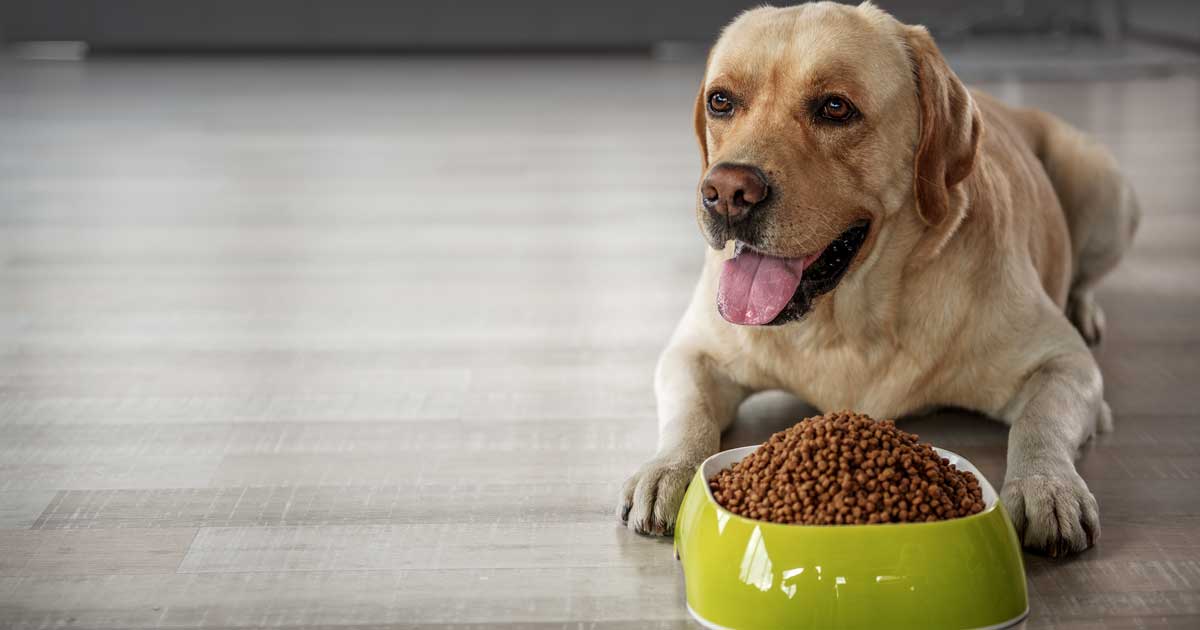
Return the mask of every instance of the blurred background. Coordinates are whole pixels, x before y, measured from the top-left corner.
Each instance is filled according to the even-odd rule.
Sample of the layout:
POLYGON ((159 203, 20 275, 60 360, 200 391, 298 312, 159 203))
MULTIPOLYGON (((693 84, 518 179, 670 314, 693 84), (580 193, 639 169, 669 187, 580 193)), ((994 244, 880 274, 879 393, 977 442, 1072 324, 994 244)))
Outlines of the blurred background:
MULTIPOLYGON (((529 0, 498 3, 485 0, 452 0, 434 3, 392 2, 381 0, 273 0, 196 2, 189 0, 5 0, 4 31, 9 42, 80 42, 97 52, 392 52, 493 53, 498 51, 552 53, 574 52, 671 54, 678 47, 703 51, 730 17, 756 3, 716 0, 613 1, 600 3, 529 0)), ((1200 47, 1200 10, 1195 3, 1177 0, 1060 0, 1052 3, 1020 0, 894 0, 880 4, 903 22, 926 24, 944 44, 977 44, 992 37, 1012 38, 1011 47, 1093 53, 1108 58, 1176 59, 1159 46, 1200 47)))
MULTIPOLYGON (((619 484, 655 450, 653 365, 691 294, 704 251, 692 214, 700 168, 690 115, 709 43, 747 3, 711 0, 647 2, 292 0, 0 0, 0 628, 468 627, 691 628, 669 542, 637 537, 614 517, 619 484)), ((960 77, 1012 104, 1047 109, 1096 136, 1113 150, 1133 181, 1146 215, 1133 251, 1100 289, 1109 327, 1099 357, 1118 429, 1091 446, 1079 467, 1100 501, 1105 527, 1101 546, 1068 563, 1027 557, 1033 612, 1028 628, 1200 627, 1200 416, 1200 209, 1200 2, 881 0, 898 18, 929 25, 960 77)), ((962 411, 906 420, 905 428, 968 457, 995 483, 1003 479, 1005 427, 962 411)), ((814 410, 783 394, 764 394, 748 402, 724 446, 753 444, 814 410)))

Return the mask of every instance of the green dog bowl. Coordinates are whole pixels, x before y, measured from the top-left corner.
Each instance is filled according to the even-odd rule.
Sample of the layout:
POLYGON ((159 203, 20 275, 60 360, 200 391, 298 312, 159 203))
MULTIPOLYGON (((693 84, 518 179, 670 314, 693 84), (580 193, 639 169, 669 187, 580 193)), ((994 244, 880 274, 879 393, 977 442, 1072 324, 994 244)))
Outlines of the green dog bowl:
POLYGON ((738 516, 717 505, 706 480, 751 453, 757 445, 722 452, 704 461, 686 492, 675 528, 675 548, 683 568, 689 613, 706 628, 755 629, 924 629, 1004 628, 1019 622, 1029 613, 1021 548, 1016 533, 994 490, 974 465, 950 451, 936 450, 959 469, 973 472, 980 481, 986 509, 968 517, 929 523, 817 526, 778 524, 738 516))

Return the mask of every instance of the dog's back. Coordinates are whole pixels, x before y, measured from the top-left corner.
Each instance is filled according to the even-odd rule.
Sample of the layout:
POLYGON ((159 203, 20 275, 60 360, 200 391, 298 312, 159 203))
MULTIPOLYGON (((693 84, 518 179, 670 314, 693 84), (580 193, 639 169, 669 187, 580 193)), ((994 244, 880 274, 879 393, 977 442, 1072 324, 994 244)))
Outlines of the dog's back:
MULTIPOLYGON (((1056 117, 1043 111, 1010 107, 979 91, 972 92, 984 116, 986 133, 1009 133, 1017 138, 1039 163, 1054 192, 1069 236, 1069 256, 1065 285, 1060 287, 1056 271, 1045 268, 1052 263, 1034 258, 1045 287, 1053 300, 1065 308, 1072 321, 1090 344, 1098 341, 1103 328, 1103 318, 1091 294, 1100 278, 1114 267, 1130 246, 1140 218, 1140 210, 1130 185, 1121 173, 1114 157, 1103 145, 1056 117)), ((1014 208, 1015 212, 1033 211, 1033 208, 1014 208)), ((1032 238, 1045 240, 1048 235, 1034 234, 1032 238)))

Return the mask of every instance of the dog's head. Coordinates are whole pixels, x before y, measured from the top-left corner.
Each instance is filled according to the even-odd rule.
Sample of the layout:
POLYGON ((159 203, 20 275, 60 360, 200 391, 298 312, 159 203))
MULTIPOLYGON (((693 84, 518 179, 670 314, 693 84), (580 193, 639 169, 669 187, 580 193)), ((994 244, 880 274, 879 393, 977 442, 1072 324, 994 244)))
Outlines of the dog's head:
POLYGON ((768 7, 748 11, 729 25, 711 51, 694 113, 704 169, 698 190, 697 219, 710 246, 720 249, 733 239, 736 256, 723 264, 717 303, 724 319, 737 324, 778 324, 802 318, 820 295, 831 292, 874 247, 886 246, 876 237, 887 222, 904 213, 915 213, 928 229, 948 236, 962 219, 962 203, 956 203, 951 189, 971 171, 981 129, 978 113, 970 95, 948 66, 924 28, 906 26, 868 3, 855 7, 824 2, 780 9, 768 7))

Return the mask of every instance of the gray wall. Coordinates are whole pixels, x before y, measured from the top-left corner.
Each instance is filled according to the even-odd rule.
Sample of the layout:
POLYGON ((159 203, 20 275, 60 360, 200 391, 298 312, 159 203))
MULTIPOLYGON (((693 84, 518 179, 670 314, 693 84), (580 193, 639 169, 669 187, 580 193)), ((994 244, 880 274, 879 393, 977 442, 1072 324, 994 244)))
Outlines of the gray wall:
MULTIPOLYGON (((387 0, 0 0, 0 25, 9 41, 79 40, 101 49, 220 50, 326 50, 385 49, 437 50, 638 49, 663 41, 710 42, 725 23, 741 9, 761 3, 730 0, 692 0, 579 2, 566 0, 437 0, 418 2, 387 0)), ((1010 0, 881 0, 877 3, 906 21, 927 24, 943 37, 990 31, 1098 30, 1103 12, 1129 13, 1162 29, 1188 32, 1199 38, 1200 2, 1153 0, 1125 4, 1117 0, 1061 0, 1054 2, 1010 0), (1173 17, 1190 11, 1191 17, 1178 22, 1173 17)))

